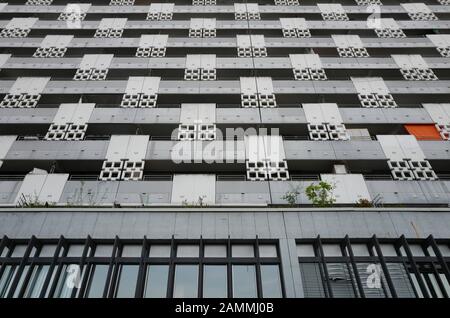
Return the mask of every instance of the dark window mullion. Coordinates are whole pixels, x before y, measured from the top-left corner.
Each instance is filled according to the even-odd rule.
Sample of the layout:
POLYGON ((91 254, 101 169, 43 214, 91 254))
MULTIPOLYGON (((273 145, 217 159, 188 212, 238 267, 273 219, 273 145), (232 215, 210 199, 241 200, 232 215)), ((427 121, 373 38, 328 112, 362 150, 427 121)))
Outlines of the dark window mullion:
POLYGON ((115 292, 117 275, 116 257, 118 253, 119 245, 119 240, 118 236, 116 236, 114 241, 112 258, 111 259, 109 263, 109 267, 107 276, 107 280, 106 280, 104 293, 103 297, 106 298, 112 298, 115 292))
MULTIPOLYGON (((16 290, 20 281, 21 277, 24 273, 25 266, 27 265, 28 261, 28 259, 36 243, 36 237, 33 235, 29 241, 25 252, 24 255, 21 260, 18 268, 16 273, 15 274, 9 291, 6 297, 7 298, 13 298, 16 290)), ((20 292, 22 291, 20 291, 18 296, 21 297, 20 292)), ((14 246, 15 250, 16 246, 14 246)))
POLYGON ((260 264, 261 266, 260 260, 259 249, 259 245, 258 236, 256 236, 256 241, 253 245, 252 243, 254 250, 254 254, 256 258, 256 264, 255 262, 256 268, 256 281, 257 293, 257 297, 262 298, 263 298, 262 280, 261 275, 261 271, 260 264))
MULTIPOLYGON (((441 252, 436 243, 433 236, 431 234, 427 239, 435 254, 441 267, 441 270, 447 280, 448 284, 450 284, 450 272, 446 262, 443 257, 441 252)), ((442 291, 444 293, 445 297, 449 298, 450 296, 447 292, 446 288, 443 288, 442 291)))
POLYGON ((390 292, 391 296, 394 298, 398 298, 398 296, 390 274, 385 261, 379 242, 376 236, 377 235, 373 235, 372 240, 373 247, 375 248, 383 273, 388 285, 390 292))
POLYGON ((316 241, 316 249, 319 253, 320 260, 320 266, 319 267, 321 270, 322 277, 325 285, 324 288, 328 296, 328 297, 333 298, 333 294, 330 282, 329 277, 327 266, 325 259, 322 245, 320 235, 318 235, 316 241))
POLYGON ((409 247, 409 244, 403 234, 400 238, 400 241, 406 253, 410 264, 417 281, 421 290, 422 294, 425 298, 429 298, 430 296, 424 282, 416 263, 411 251, 409 247))

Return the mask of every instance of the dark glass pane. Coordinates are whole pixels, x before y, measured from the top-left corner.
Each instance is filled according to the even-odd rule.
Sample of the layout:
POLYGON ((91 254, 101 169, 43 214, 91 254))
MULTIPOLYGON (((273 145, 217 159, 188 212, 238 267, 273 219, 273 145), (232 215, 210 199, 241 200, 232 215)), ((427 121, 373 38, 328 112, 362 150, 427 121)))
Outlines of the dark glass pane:
POLYGON ((2 275, 0 279, 0 297, 3 298, 7 297, 7 295, 11 287, 12 282, 17 268, 15 265, 6 265, 2 275))
POLYGON ((42 289, 50 267, 49 265, 38 265, 33 267, 33 271, 32 276, 31 276, 25 291, 24 296, 26 298, 38 298, 42 289))

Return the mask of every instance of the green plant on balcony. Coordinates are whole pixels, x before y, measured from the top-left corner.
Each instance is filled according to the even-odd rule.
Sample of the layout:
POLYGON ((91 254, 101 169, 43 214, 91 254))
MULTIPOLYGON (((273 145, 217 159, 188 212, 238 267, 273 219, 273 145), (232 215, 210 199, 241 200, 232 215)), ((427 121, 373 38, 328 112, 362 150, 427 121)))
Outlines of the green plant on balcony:
POLYGON ((281 198, 287 202, 289 206, 296 206, 298 203, 298 196, 300 195, 299 186, 297 186, 295 187, 289 191, 286 192, 281 198))
POLYGON ((316 207, 328 207, 332 206, 335 201, 335 199, 332 194, 334 186, 324 181, 320 181, 319 183, 315 184, 316 183, 311 184, 306 188, 305 193, 308 198, 312 203, 316 207))

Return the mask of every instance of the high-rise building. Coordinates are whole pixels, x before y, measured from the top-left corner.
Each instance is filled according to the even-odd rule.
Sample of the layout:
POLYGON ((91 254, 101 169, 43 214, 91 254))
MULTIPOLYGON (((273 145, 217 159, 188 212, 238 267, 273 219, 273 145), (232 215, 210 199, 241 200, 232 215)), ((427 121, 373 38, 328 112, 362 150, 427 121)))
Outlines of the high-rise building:
POLYGON ((0 297, 376 297, 450 297, 450 0, 397 1, 393 0, 258 0, 250 1, 200 0, 101 0, 76 3, 60 0, 11 0, 0 5, 0 297))

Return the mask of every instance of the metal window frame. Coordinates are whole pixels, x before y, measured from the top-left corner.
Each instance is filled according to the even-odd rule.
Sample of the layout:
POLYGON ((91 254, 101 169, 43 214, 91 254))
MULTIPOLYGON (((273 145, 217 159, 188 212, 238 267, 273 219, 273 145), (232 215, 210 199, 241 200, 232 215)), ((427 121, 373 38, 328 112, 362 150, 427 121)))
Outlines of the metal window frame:
POLYGON ((450 245, 450 239, 436 239, 431 235, 425 239, 407 238, 403 235, 398 238, 378 238, 375 234, 370 238, 351 238, 347 235, 343 238, 321 238, 320 235, 315 238, 295 239, 296 244, 307 244, 312 246, 314 250, 315 256, 298 256, 298 263, 314 263, 319 265, 320 274, 325 298, 333 298, 333 293, 330 284, 326 263, 344 263, 353 269, 352 275, 355 282, 351 282, 355 289, 355 297, 362 298, 366 298, 361 279, 357 269, 356 264, 361 263, 373 262, 381 265, 386 284, 381 280, 382 287, 387 298, 397 298, 398 296, 387 266, 387 264, 394 263, 399 263, 403 265, 406 271, 414 293, 416 297, 420 297, 412 280, 412 274, 416 278, 422 295, 426 298, 433 297, 437 297, 437 294, 429 295, 428 291, 425 284, 429 287, 431 283, 423 281, 421 268, 424 264, 429 266, 429 270, 433 273, 437 283, 444 298, 449 298, 450 296, 445 290, 442 279, 439 274, 443 274, 450 285, 450 274, 449 270, 450 256, 444 257, 439 249, 438 244, 443 244, 450 245), (323 244, 338 244, 341 250, 342 256, 325 256, 323 250, 323 244), (352 244, 366 244, 369 256, 354 256, 352 248, 352 244), (381 244, 390 244, 394 246, 397 256, 384 256, 381 249, 381 244), (421 244, 425 256, 413 256, 409 244, 421 244), (427 249, 432 248, 435 256, 431 256, 427 249), (403 246, 406 255, 402 255, 400 250, 403 246))
POLYGON ((203 274, 205 265, 225 265, 227 269, 227 297, 232 297, 232 265, 254 265, 256 274, 257 298, 263 298, 261 270, 262 265, 277 265, 279 270, 282 298, 286 297, 284 277, 279 244, 278 239, 260 239, 256 235, 255 239, 236 239, 228 237, 227 239, 205 239, 201 237, 197 239, 150 239, 145 236, 141 239, 121 239, 117 236, 113 239, 94 239, 90 236, 84 239, 69 239, 62 236, 58 239, 39 239, 34 236, 29 239, 14 239, 4 236, 0 241, 0 253, 6 246, 9 250, 6 257, 0 257, 0 278, 8 264, 19 266, 15 274, 7 297, 23 297, 31 275, 33 266, 40 265, 50 265, 38 298, 53 298, 64 267, 70 264, 77 264, 80 268, 80 287, 72 290, 70 298, 85 298, 87 294, 92 277, 94 267, 98 265, 108 265, 108 271, 103 293, 103 298, 115 298, 120 277, 119 272, 122 265, 135 265, 139 266, 134 298, 143 298, 147 270, 149 265, 169 265, 166 297, 172 299, 173 295, 175 270, 177 265, 189 264, 198 265, 198 297, 203 298, 203 274), (214 258, 204 256, 204 249, 206 244, 225 245, 227 253, 226 257, 214 258), (176 257, 176 250, 179 245, 194 244, 199 246, 199 257, 176 257), (253 245, 254 257, 232 257, 232 245, 253 245), (150 246, 155 245, 170 245, 170 257, 149 257, 150 246), (259 247, 262 243, 276 246, 277 257, 260 258, 259 247), (121 257, 124 245, 141 245, 141 253, 139 257, 121 257), (99 257, 95 256, 96 246, 105 244, 112 245, 112 254, 108 257, 103 256, 99 257), (53 257, 38 257, 42 247, 47 244, 56 245, 53 257), (14 246, 27 244, 25 256, 10 258, 14 246), (75 257, 67 255, 71 245, 83 245, 82 255, 75 257), (18 295, 16 290, 22 275, 26 275, 18 295), (25 274, 24 269, 28 265, 32 266, 25 274), (32 249, 36 250, 35 254, 31 255, 32 249))

